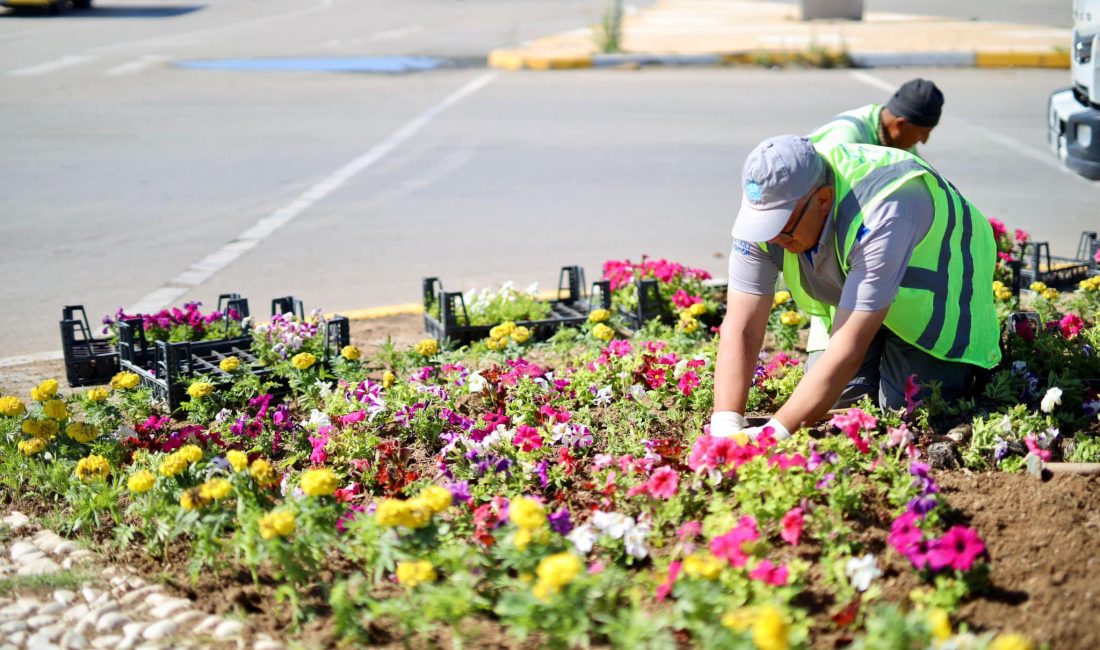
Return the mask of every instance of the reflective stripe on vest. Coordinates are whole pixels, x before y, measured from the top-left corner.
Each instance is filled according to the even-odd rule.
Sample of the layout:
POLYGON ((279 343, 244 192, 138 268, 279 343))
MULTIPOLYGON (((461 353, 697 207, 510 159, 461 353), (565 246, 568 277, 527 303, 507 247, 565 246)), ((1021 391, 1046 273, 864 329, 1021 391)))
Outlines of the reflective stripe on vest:
POLYGON ((882 105, 871 104, 845 112, 835 116, 827 123, 818 128, 808 136, 815 144, 821 141, 832 131, 842 125, 850 125, 858 130, 859 136, 856 143, 872 144, 876 145, 880 144, 879 139, 880 121, 882 105))
MULTIPOLYGON (((845 277, 850 267, 848 262, 866 211, 910 179, 922 178, 934 202, 935 214, 931 228, 915 248, 894 301, 883 323, 902 339, 938 358, 991 367, 1000 360, 999 329, 992 298, 992 275, 995 262, 995 242, 983 216, 947 180, 913 156, 897 150, 863 145, 836 145, 817 148, 833 169, 836 200, 833 213, 836 256, 845 277)), ((784 252, 783 267, 785 281, 801 309, 831 321, 836 308, 813 299, 804 289, 798 256, 784 252)))

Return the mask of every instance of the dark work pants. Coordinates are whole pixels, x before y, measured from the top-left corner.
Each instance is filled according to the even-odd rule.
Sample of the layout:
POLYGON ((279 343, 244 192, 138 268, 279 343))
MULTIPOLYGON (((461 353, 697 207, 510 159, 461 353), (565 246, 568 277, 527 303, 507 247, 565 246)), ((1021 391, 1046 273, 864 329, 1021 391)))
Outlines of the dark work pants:
MULTIPOLYGON (((879 407, 895 409, 905 407, 905 387, 907 378, 915 373, 917 384, 923 384, 938 380, 942 386, 941 394, 947 399, 956 399, 966 395, 972 382, 973 370, 971 364, 943 361, 903 341, 883 326, 873 340, 859 369, 843 391, 834 408, 846 408, 856 403, 865 395, 877 396, 879 407)), ((810 352, 806 370, 814 365, 824 352, 810 352)), ((922 397, 928 391, 922 390, 922 397)))

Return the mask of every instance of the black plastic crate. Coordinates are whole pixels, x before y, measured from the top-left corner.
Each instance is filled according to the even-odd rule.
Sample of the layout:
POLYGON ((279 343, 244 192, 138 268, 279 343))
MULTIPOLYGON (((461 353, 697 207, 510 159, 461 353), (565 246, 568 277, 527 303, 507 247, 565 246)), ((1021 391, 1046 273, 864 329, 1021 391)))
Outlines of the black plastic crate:
MULTIPOLYGON (((674 324, 680 317, 661 296, 658 281, 653 279, 637 279, 635 283, 638 299, 636 307, 631 310, 620 306, 616 311, 630 329, 639 329, 647 322, 656 319, 666 324, 674 324)), ((726 302, 724 297, 718 301, 717 312, 705 314, 698 319, 705 326, 720 326, 726 311, 726 302)), ((721 291, 724 295, 727 287, 727 283, 707 283, 706 287, 716 292, 721 291)), ((609 280, 596 283, 601 286, 601 291, 610 292, 609 280)))
POLYGON ((1052 256, 1048 242, 1028 242, 1022 252, 1023 264, 1020 269, 1020 283, 1024 289, 1036 282, 1041 282, 1050 287, 1060 289, 1073 288, 1079 282, 1089 277, 1097 267, 1095 260, 1089 254, 1095 255, 1098 245, 1096 232, 1086 231, 1081 234, 1076 258, 1052 256))
MULTIPOLYGON (((424 323, 427 334, 441 341, 448 341, 455 344, 468 344, 488 337, 491 329, 499 323, 490 325, 470 325, 470 320, 462 292, 446 292, 437 276, 423 279, 424 323), (432 313, 434 305, 438 305, 439 313, 438 319, 432 313)), ((515 325, 530 328, 533 340, 545 340, 563 326, 579 325, 585 322, 593 305, 593 297, 585 293, 586 284, 584 270, 579 266, 564 266, 560 270, 557 299, 548 301, 552 309, 551 315, 546 319, 517 321, 515 325)), ((610 308, 610 294, 605 291, 600 294, 600 307, 610 308)))
MULTIPOLYGON (((271 368, 257 365, 257 359, 251 350, 252 338, 250 334, 245 336, 209 341, 172 343, 163 341, 155 342, 153 363, 149 369, 131 366, 124 355, 121 360, 122 367, 139 375, 142 386, 151 389, 153 401, 164 406, 172 413, 176 412, 181 404, 188 399, 186 392, 192 378, 197 375, 230 376, 220 368, 220 362, 227 357, 236 356, 251 373, 262 378, 271 377, 271 368)), ((325 348, 320 362, 327 364, 350 340, 350 323, 346 317, 336 316, 325 323, 325 348)), ((133 330, 140 327, 140 320, 120 322, 120 343, 125 329, 127 339, 133 338, 133 330)))

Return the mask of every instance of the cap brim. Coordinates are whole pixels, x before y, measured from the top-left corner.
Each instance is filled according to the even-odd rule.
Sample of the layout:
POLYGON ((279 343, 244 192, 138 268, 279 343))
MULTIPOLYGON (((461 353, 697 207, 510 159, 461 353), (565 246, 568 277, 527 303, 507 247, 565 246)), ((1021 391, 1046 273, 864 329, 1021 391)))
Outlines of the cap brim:
POLYGON ((744 241, 763 242, 768 241, 780 233, 790 218, 797 201, 779 207, 761 210, 754 207, 748 203, 743 198, 741 207, 732 230, 733 237, 744 241))

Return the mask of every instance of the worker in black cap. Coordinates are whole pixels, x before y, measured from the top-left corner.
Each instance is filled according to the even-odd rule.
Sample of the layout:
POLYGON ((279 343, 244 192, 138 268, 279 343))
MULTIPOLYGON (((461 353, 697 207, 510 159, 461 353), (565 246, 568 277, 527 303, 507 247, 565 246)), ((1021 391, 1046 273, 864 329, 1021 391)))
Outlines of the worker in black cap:
POLYGON ((897 148, 916 154, 915 146, 919 143, 926 143, 934 127, 938 124, 945 97, 932 81, 918 78, 908 81, 899 88, 885 105, 871 104, 838 115, 809 135, 813 143, 826 145, 838 143, 867 144, 897 148))
MULTIPOLYGON (((927 142, 931 132, 938 123, 944 101, 943 94, 932 81, 918 78, 904 83, 885 105, 871 104, 837 115, 808 136, 816 145, 849 144, 867 144, 897 148, 919 156, 915 145, 927 142)), ((815 316, 811 318, 807 349, 810 364, 816 363, 825 349, 829 339, 829 324, 826 319, 815 316)), ((846 391, 839 406, 847 405, 849 395, 846 391)), ((851 395, 859 395, 858 390, 852 390, 851 395)))

